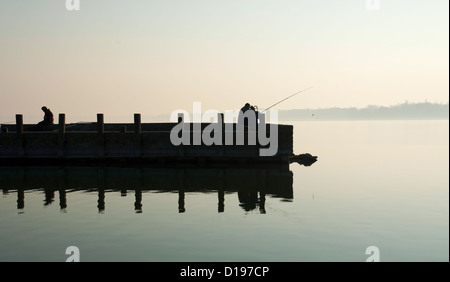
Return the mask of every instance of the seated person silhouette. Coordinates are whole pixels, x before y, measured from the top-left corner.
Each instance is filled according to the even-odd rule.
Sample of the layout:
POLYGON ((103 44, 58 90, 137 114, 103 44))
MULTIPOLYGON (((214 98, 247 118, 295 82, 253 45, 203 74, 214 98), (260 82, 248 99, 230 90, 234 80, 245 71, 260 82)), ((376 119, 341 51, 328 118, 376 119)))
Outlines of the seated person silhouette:
POLYGON ((33 131, 38 131, 43 130, 50 125, 51 125, 54 123, 54 119, 53 114, 50 109, 49 109, 45 106, 44 106, 41 108, 44 113, 45 113, 43 121, 39 122, 38 124, 33 127, 33 131))

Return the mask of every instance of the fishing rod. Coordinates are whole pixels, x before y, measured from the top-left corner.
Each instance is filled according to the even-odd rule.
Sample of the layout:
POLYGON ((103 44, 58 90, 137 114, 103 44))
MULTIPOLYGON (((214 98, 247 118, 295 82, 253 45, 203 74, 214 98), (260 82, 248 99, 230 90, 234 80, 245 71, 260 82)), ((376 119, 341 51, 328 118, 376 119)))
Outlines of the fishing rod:
POLYGON ((313 87, 309 87, 309 88, 304 89, 293 94, 274 104, 269 107, 261 112, 262 113, 263 113, 273 107, 290 98, 299 94, 312 88, 313 87))

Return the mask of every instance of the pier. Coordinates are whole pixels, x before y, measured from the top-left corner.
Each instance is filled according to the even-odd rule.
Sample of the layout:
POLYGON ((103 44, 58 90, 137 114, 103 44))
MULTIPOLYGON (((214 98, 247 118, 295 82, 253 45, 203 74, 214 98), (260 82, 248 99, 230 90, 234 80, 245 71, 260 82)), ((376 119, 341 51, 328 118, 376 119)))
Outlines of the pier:
MULTIPOLYGON (((178 164, 182 163, 209 164, 241 164, 268 163, 289 164, 289 157, 293 155, 293 125, 277 125, 277 153, 272 156, 260 156, 260 149, 268 146, 263 146, 257 141, 256 145, 249 145, 248 138, 248 133, 258 134, 245 129, 245 145, 226 145, 225 136, 236 139, 238 129, 236 124, 227 124, 220 118, 220 124, 215 124, 215 128, 220 128, 220 132, 213 132, 220 135, 223 141, 220 145, 203 143, 197 144, 192 141, 196 135, 201 133, 210 123, 185 123, 184 126, 188 126, 190 145, 173 145, 170 138, 171 130, 180 123, 141 123, 141 114, 134 114, 134 123, 104 123, 104 114, 98 113, 96 122, 66 124, 66 114, 59 114, 57 124, 50 125, 45 131, 32 131, 34 124, 24 124, 24 117, 20 114, 16 114, 16 124, 2 124, 0 136, 0 165, 58 165, 62 164, 75 165, 135 164, 178 164)), ((270 124, 266 124, 266 134, 270 134, 270 124)))

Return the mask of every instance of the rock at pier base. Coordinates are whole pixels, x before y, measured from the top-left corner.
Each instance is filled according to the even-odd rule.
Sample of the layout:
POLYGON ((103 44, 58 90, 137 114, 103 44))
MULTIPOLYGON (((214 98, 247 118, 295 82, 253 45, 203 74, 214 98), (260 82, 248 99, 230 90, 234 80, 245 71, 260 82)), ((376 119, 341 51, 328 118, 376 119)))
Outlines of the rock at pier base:
POLYGON ((289 158, 289 162, 291 163, 296 162, 300 164, 300 165, 309 166, 310 166, 317 161, 317 156, 312 156, 312 155, 308 153, 304 153, 306 154, 292 155, 289 158))

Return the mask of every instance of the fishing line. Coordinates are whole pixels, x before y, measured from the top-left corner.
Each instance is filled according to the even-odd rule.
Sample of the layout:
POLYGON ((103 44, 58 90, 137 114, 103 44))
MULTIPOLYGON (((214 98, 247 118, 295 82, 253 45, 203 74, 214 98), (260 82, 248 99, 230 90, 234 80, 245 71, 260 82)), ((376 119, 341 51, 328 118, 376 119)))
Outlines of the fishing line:
POLYGON ((262 113, 263 113, 273 107, 288 99, 297 95, 314 87, 310 87, 305 89, 304 89, 293 94, 274 104, 269 107, 261 112, 262 113))

